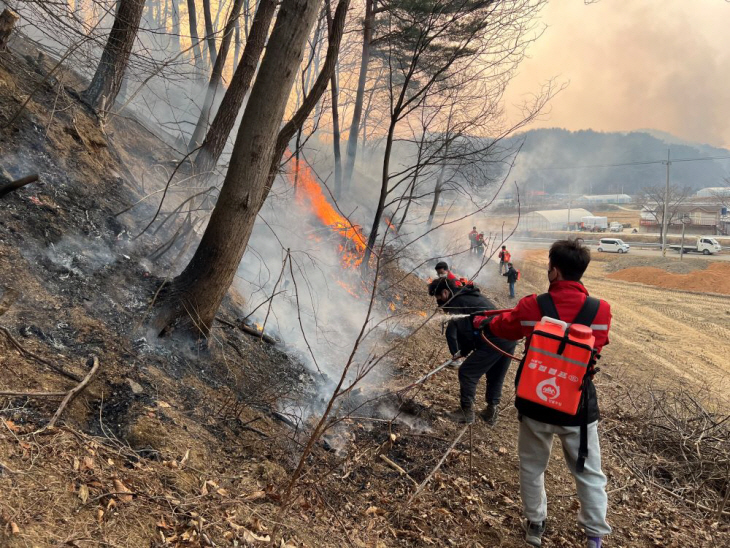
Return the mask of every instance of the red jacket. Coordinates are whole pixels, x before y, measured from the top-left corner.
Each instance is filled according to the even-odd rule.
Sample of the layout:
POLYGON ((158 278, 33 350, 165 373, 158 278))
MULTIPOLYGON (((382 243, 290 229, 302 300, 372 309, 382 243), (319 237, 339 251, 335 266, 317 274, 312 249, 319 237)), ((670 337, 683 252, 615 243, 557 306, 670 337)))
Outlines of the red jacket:
MULTIPOLYGON (((535 294, 521 299, 513 310, 495 317, 489 325, 489 331, 495 336, 510 340, 516 340, 531 335, 534 327, 542 316, 535 294)), ((589 294, 580 282, 566 281, 551 282, 548 292, 551 296, 561 320, 570 323, 575 319, 589 294)), ((573 416, 551 409, 547 409, 536 403, 517 397, 515 403, 520 414, 548 424, 567 426, 579 426, 583 420, 580 414, 573 416)), ((607 344, 611 320, 610 304, 600 299, 599 309, 591 326, 595 339, 595 346, 598 352, 607 344)), ((598 420, 600 415, 595 387, 589 379, 586 394, 587 419, 589 423, 598 420)))
MULTIPOLYGON (((530 335, 535 325, 542 317, 535 294, 521 299, 513 310, 495 317, 489 325, 489 330, 496 336, 510 340, 518 340, 530 335)), ((551 283, 548 291, 552 298, 561 320, 569 323, 573 321, 582 307, 589 292, 580 282, 562 280, 551 283)), ((609 342, 608 337, 611 320, 610 305, 605 301, 601 300, 598 312, 591 327, 594 333, 596 350, 600 351, 609 342)))

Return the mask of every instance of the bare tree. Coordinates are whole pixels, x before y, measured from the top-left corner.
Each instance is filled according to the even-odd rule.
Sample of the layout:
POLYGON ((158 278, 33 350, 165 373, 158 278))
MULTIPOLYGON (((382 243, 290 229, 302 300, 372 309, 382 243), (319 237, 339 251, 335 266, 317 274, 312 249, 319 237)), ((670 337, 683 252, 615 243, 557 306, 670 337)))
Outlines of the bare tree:
MULTIPOLYGON (((338 104, 338 95, 337 72, 333 69, 330 81, 333 136, 334 174, 334 182, 335 180, 334 191, 335 199, 340 199, 342 190, 342 174, 341 161, 340 138, 339 113, 338 104)), ((328 38, 332 40, 333 26, 330 0, 325 0, 328 31, 328 38)))
POLYGON ((188 152, 192 151, 200 145, 208 124, 211 108, 217 91, 221 83, 227 57, 230 47, 231 40, 234 32, 235 23, 239 17, 243 0, 233 0, 233 2, 227 23, 225 27, 220 49, 216 58, 208 85, 204 101, 199 118, 188 146, 188 152))
POLYGON ((335 69, 338 57, 339 49, 344 29, 345 20, 350 0, 339 0, 332 22, 332 32, 330 33, 327 52, 324 65, 310 91, 304 98, 300 106, 291 118, 280 131, 277 140, 275 150, 270 168, 268 189, 270 189, 276 174, 278 173, 281 159, 294 134, 301 130, 304 123, 324 93, 335 69))
POLYGON ((93 78, 89 86, 83 93, 83 98, 88 104, 101 113, 111 109, 121 88, 124 75, 140 24, 145 2, 141 0, 119 0, 114 22, 105 47, 93 78))
POLYGON ((248 91, 266 42, 269 27, 277 4, 276 0, 260 0, 244 49, 241 60, 206 135, 202 146, 195 157, 195 168, 198 173, 206 174, 212 171, 224 149, 227 140, 234 125, 245 96, 248 91))
POLYGON ((203 73, 203 67, 204 61, 201 50, 197 27, 197 9, 195 0, 187 0, 189 28, 190 36, 193 48, 194 62, 197 71, 199 75, 203 73))
POLYGON ((382 22, 384 37, 375 53, 388 66, 389 88, 389 122, 385 144, 380 191, 362 267, 368 269, 369 258, 378 235, 382 216, 389 195, 394 189, 390 163, 398 124, 416 110, 429 95, 447 94, 453 89, 486 79, 504 85, 524 56, 526 47, 537 38, 530 33, 532 20, 543 4, 545 0, 460 0, 453 2, 444 0, 428 1, 394 0, 388 4, 388 11, 382 22))
POLYGON ((365 16, 363 20, 363 41, 360 68, 352 119, 350 127, 346 152, 345 167, 343 177, 343 185, 347 188, 350 184, 357 152, 358 137, 360 128, 367 76, 370 60, 372 41, 376 14, 383 10, 377 6, 377 0, 365 0, 365 16))
MULTIPOLYGON (((666 233, 661 232, 664 224, 664 207, 666 187, 663 184, 658 186, 648 186, 642 189, 640 197, 640 204, 642 207, 642 213, 646 214, 655 221, 659 228, 659 237, 660 241, 666 241, 666 233)), ((681 187, 674 185, 670 185, 668 189, 667 200, 667 215, 666 232, 674 221, 678 221, 682 207, 692 194, 692 190, 688 187, 681 187)))
POLYGON ((217 56, 215 34, 211 13, 210 0, 203 0, 204 22, 205 26, 206 38, 205 36, 211 66, 215 65, 217 56))
POLYGON ((172 283, 152 324, 160 334, 180 321, 184 329, 207 334, 225 294, 230 286, 247 245, 257 215, 262 205, 277 136, 277 129, 282 119, 298 66, 301 62, 306 40, 319 11, 320 0, 284 0, 281 6, 239 129, 229 167, 218 200, 196 252, 184 270, 172 283))

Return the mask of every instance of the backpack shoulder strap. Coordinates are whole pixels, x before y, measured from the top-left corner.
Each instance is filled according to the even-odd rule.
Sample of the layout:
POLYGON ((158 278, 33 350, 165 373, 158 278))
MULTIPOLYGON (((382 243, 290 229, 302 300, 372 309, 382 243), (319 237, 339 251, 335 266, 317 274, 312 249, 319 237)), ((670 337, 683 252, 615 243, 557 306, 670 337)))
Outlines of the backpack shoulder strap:
POLYGON ((600 305, 600 300, 593 297, 587 296, 583 306, 574 320, 573 323, 590 327, 598 312, 600 305))
POLYGON ((560 318, 551 295, 548 293, 544 293, 537 296, 536 299, 542 315, 555 319, 560 320, 560 318))

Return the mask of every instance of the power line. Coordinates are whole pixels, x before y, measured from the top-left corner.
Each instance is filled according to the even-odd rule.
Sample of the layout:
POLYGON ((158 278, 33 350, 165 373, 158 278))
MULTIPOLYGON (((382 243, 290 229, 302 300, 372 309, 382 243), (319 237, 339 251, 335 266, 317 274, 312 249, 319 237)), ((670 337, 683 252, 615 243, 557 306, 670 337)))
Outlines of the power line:
MULTIPOLYGON (((554 170, 581 169, 600 168, 623 167, 629 166, 652 165, 666 165, 667 160, 651 160, 647 161, 640 161, 620 163, 584 165, 564 166, 550 166, 530 168, 527 171, 554 170)), ((730 160, 730 156, 717 156, 713 157, 684 158, 676 159, 672 159, 672 163, 679 162, 712 161, 717 160, 730 160)))

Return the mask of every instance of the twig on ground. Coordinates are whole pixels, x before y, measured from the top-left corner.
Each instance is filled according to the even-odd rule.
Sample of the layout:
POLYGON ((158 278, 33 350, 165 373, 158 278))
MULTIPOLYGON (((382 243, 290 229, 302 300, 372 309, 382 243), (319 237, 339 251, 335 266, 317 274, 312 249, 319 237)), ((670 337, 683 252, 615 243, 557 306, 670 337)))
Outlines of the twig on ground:
POLYGON ((34 360, 50 368, 60 374, 68 378, 77 382, 81 382, 81 378, 73 374, 66 371, 45 359, 24 348, 12 335, 7 328, 0 326, 0 332, 4 333, 10 342, 21 354, 34 360))
POLYGON ((52 398, 57 397, 63 397, 67 395, 67 392, 33 392, 11 391, 0 391, 0 396, 5 397, 48 397, 52 398))
POLYGON ((415 498, 423 489, 431 479, 435 473, 439 470, 443 463, 467 430, 470 427, 467 425, 462 428, 459 433, 435 467, 421 483, 407 501, 406 506, 409 506, 415 498))
POLYGON ((382 461, 389 466, 407 478, 418 488, 418 483, 406 472, 407 471, 386 456, 381 454, 379 456, 382 461))
POLYGON ((97 373, 100 365, 98 358, 94 356, 92 357, 93 363, 92 368, 83 380, 76 386, 70 390, 49 422, 43 429, 49 429, 54 427, 57 421, 65 409, 67 405, 77 397, 79 393, 83 391, 97 373))

